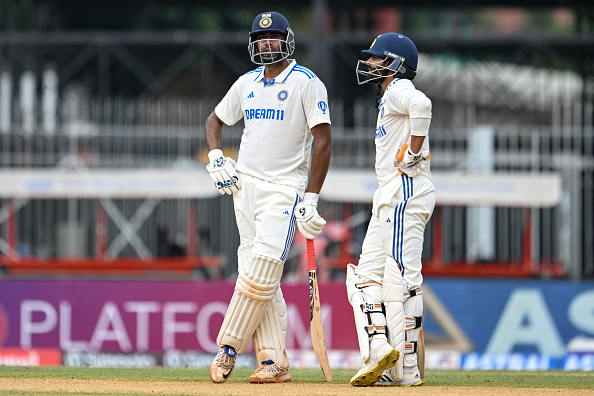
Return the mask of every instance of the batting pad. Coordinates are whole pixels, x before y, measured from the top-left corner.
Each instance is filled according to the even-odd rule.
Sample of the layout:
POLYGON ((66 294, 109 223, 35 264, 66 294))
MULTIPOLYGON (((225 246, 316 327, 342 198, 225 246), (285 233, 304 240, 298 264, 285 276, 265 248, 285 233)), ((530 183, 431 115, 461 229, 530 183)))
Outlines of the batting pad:
POLYGON ((259 364, 264 361, 271 360, 278 364, 282 369, 288 369, 290 365, 288 356, 286 350, 286 333, 288 322, 287 308, 280 286, 276 292, 275 297, 271 300, 262 320, 259 326, 257 327, 253 337, 254 342, 254 346, 259 364))
POLYGON ((253 255, 248 262, 244 271, 240 271, 237 280, 234 293, 230 302, 217 339, 218 346, 228 345, 234 348, 240 354, 245 352, 256 329, 260 324, 265 313, 279 286, 283 268, 283 262, 264 256, 253 255))
POLYGON ((352 264, 348 264, 346 281, 348 298, 353 308, 356 328, 361 355, 364 361, 367 361, 370 355, 370 340, 375 334, 386 336, 386 319, 384 311, 384 305, 382 302, 382 288, 381 284, 371 281, 366 281, 355 274, 355 266, 352 264))
MULTIPOLYGON (((388 339, 393 348, 399 351, 401 356, 403 356, 405 345, 405 320, 403 298, 404 300, 403 287, 403 278, 396 262, 392 256, 386 256, 384 272, 384 281, 382 293, 385 306, 386 306, 386 317, 388 329, 388 339)), ((396 365, 394 366, 393 371, 397 380, 401 380, 403 376, 403 359, 399 359, 396 365)))
MULTIPOLYGON (((418 344, 421 328, 421 324, 423 309, 423 302, 421 289, 416 289, 414 294, 416 295, 407 298, 404 303, 404 308, 406 316, 406 344, 418 344)), ((418 365, 417 358, 417 351, 415 347, 412 352, 405 351, 403 362, 404 366, 409 367, 413 367, 418 365)))

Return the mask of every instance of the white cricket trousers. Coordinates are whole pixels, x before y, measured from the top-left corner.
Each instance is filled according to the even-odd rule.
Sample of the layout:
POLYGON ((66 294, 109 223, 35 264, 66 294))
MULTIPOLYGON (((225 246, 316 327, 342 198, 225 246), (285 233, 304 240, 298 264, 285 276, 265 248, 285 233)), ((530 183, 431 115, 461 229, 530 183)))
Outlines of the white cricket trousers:
POLYGON ((386 261, 386 255, 394 258, 403 269, 403 277, 409 290, 422 286, 423 278, 421 273, 422 265, 421 261, 425 227, 432 214, 435 204, 435 188, 431 179, 423 175, 412 178, 402 174, 375 192, 373 202, 372 215, 362 247, 362 251, 356 271, 357 275, 381 283, 384 276, 384 268, 386 261))
POLYGON ((294 215, 294 208, 299 201, 299 197, 296 188, 291 186, 273 183, 243 173, 239 174, 242 185, 241 189, 233 195, 235 212, 241 245, 252 245, 252 254, 268 257, 285 263, 295 232, 296 225, 294 215))

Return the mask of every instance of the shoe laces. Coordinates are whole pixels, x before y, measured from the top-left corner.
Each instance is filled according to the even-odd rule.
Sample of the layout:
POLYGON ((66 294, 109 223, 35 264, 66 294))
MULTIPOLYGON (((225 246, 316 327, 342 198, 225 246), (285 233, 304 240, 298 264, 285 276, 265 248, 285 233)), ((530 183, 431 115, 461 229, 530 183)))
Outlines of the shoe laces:
POLYGON ((268 361, 262 361, 261 363, 262 365, 258 368, 257 372, 262 372, 275 373, 273 374, 280 373, 280 370, 281 371, 278 365, 271 360, 266 360, 268 361))
POLYGON ((217 364, 218 366, 230 369, 234 367, 235 356, 231 356, 227 355, 223 349, 220 349, 217 355, 217 364))

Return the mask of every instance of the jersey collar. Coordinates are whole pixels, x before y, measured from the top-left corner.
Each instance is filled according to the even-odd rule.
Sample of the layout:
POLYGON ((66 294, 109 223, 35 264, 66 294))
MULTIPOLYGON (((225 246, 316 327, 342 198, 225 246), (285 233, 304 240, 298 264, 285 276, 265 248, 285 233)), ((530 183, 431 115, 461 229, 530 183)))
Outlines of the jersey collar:
POLYGON ((264 77, 264 68, 263 66, 260 72, 256 77, 254 81, 260 81, 264 83, 264 86, 272 85, 275 83, 284 83, 293 70, 297 63, 294 59, 289 59, 290 64, 276 77, 267 83, 264 77))
POLYGON ((396 83, 397 82, 401 80, 402 79, 398 78, 396 79, 395 79, 390 83, 386 89, 386 93, 390 88, 390 87, 396 83))

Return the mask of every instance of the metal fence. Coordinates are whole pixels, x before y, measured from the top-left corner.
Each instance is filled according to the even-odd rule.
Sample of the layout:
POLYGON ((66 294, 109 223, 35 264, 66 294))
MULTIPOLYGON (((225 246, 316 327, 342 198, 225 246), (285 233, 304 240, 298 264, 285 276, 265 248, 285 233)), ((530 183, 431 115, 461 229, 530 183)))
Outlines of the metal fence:
MULTIPOLYGON (((487 261, 513 263, 521 262, 526 253, 526 221, 532 224, 530 259, 536 262, 556 262, 562 265, 566 275, 575 278, 592 278, 594 274, 594 132, 591 125, 592 100, 581 96, 584 86, 576 90, 572 79, 571 90, 558 95, 549 89, 550 100, 532 106, 512 112, 511 108, 521 106, 519 101, 488 105, 488 101, 451 99, 461 93, 445 94, 443 85, 435 85, 434 118, 431 129, 432 171, 473 171, 471 137, 478 126, 489 125, 493 132, 494 172, 553 172, 561 174, 563 182, 563 200, 553 208, 496 208, 492 225, 495 238, 495 253, 487 261), (522 111, 529 113, 533 122, 528 124, 514 121, 522 111)), ((206 151, 203 129, 204 121, 216 104, 211 101, 170 97, 152 98, 90 98, 75 86, 64 92, 55 109, 55 118, 46 118, 42 99, 29 105, 21 100, 10 104, 10 123, 0 122, 0 169, 25 168, 62 168, 69 171, 90 168, 203 168, 206 151)), ((96 209, 100 202, 87 199, 37 200, 16 197, 2 200, 0 253, 7 255, 11 237, 18 257, 34 256, 42 258, 95 257, 97 253, 96 232, 96 209), (14 216, 14 231, 7 227, 11 212, 14 216)), ((175 199, 152 201, 138 200, 113 200, 111 204, 125 221, 120 225, 111 217, 106 224, 107 256, 111 259, 142 256, 146 258, 181 255, 187 250, 188 210, 191 200, 175 199), (121 236, 126 227, 129 235, 125 240, 121 236)), ((373 169, 375 111, 369 98, 346 104, 337 99, 331 100, 334 142, 331 168, 373 169)), ((196 201, 198 218, 199 254, 221 256, 224 264, 221 274, 232 276, 236 268, 236 249, 239 242, 230 197, 218 197, 196 201)), ((440 207, 441 241, 436 245, 433 220, 428 226, 424 257, 430 261, 438 253, 444 263, 474 262, 479 268, 481 257, 470 257, 468 219, 470 207, 440 207)), ((336 219, 352 229, 349 254, 356 259, 370 210, 370 205, 357 204, 344 211, 344 203, 323 202, 336 219)), ((225 150, 231 153, 240 145, 241 125, 224 129, 223 143, 225 150)), ((286 277, 298 270, 299 251, 296 247, 286 270, 286 277)), ((431 83, 421 80, 417 83, 432 97, 431 83)))

